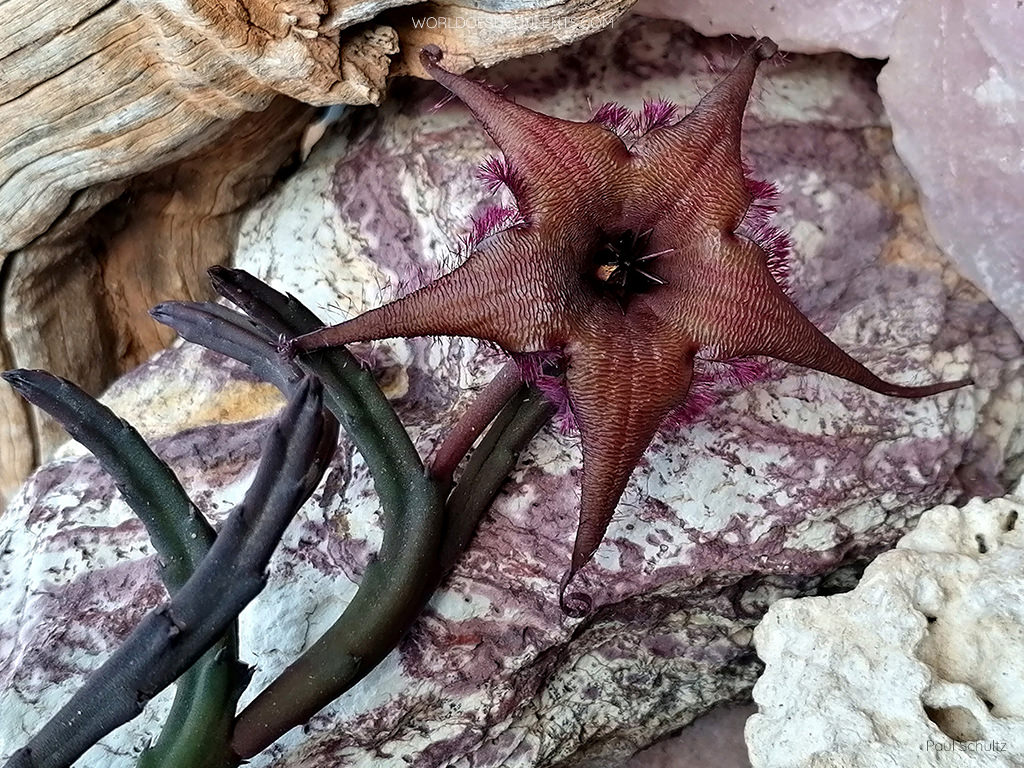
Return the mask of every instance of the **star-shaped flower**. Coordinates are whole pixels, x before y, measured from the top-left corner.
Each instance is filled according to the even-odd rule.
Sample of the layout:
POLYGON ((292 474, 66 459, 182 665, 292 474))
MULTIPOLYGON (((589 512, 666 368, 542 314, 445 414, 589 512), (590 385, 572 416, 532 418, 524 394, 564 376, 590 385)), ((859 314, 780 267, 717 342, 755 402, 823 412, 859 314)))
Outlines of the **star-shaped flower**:
POLYGON ((289 344, 294 352, 389 337, 456 335, 491 340, 513 355, 555 351, 566 360, 565 385, 582 440, 583 468, 580 520, 571 562, 559 594, 564 608, 578 614, 585 598, 565 595, 565 587, 596 551, 632 471, 664 420, 686 403, 697 364, 763 355, 829 373, 886 395, 910 398, 935 394, 970 383, 961 381, 915 387, 886 383, 849 356, 807 320, 787 297, 784 276, 784 237, 766 225, 773 188, 747 178, 739 150, 743 115, 758 64, 777 53, 775 42, 762 37, 745 52, 732 71, 683 119, 676 119, 674 106, 649 102, 638 117, 615 105, 604 106, 591 122, 574 122, 547 116, 515 104, 486 86, 441 68, 442 52, 434 45, 420 52, 424 69, 466 104, 505 155, 485 165, 486 178, 511 190, 517 208, 495 208, 479 220, 468 259, 457 269, 411 294, 338 325, 300 337, 289 344))

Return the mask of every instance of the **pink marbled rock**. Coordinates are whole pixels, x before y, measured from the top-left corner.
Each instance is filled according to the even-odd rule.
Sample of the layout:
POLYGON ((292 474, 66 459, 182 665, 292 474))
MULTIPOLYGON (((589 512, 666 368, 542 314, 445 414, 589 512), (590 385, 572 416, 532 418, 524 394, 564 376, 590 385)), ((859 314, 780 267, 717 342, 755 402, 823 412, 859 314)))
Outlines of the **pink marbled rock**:
MULTIPOLYGON (((797 300, 832 337, 886 376, 911 382, 973 373, 978 387, 922 401, 891 400, 812 372, 784 367, 746 391, 729 390, 696 424, 660 435, 637 470, 595 561, 580 575, 597 608, 582 624, 559 611, 555 589, 570 554, 578 502, 579 445, 575 438, 547 430, 534 441, 464 557, 399 649, 356 688, 251 764, 259 768, 572 766, 597 757, 607 766, 719 703, 745 699, 759 670, 749 642, 753 628, 775 598, 850 584, 851 564, 892 545, 920 511, 960 493, 959 477, 996 484, 1021 446, 1020 341, 1005 318, 952 270, 923 230, 911 182, 894 154, 868 64, 833 54, 766 69, 748 120, 746 147, 760 174, 781 182, 784 221, 796 241, 794 283, 797 300)), ((494 150, 463 107, 453 103, 431 112, 443 92, 430 83, 406 84, 380 113, 356 111, 322 141, 302 168, 246 218, 236 262, 297 295, 333 321, 372 305, 444 266, 482 192, 473 169, 494 150)), ((159 592, 144 534, 92 460, 68 458, 39 470, 1 521, 6 554, 0 564, 0 752, 7 755, 104 658, 159 592)), ((244 659, 257 667, 250 696, 315 639, 343 610, 380 539, 376 497, 360 456, 344 440, 334 468, 288 532, 271 565, 268 589, 241 618, 244 659)), ((142 427, 214 520, 239 498, 254 467, 262 422, 211 423, 252 379, 209 353, 177 347, 119 381, 107 399, 118 411, 142 427)), ((632 107, 659 95, 691 105, 715 78, 708 64, 729 62, 732 44, 704 40, 677 25, 634 20, 565 51, 501 66, 488 75, 524 103, 561 116, 586 118, 589 105, 615 98, 632 107)), ((381 343, 373 356, 396 406, 424 455, 431 450, 467 399, 502 362, 494 351, 465 340, 435 339, 381 343)), ((158 727, 170 699, 164 694, 136 721, 108 738, 79 763, 85 768, 123 768, 158 727)))
POLYGON ((1024 6, 1016 0, 858 0, 775 0, 769 4, 755 0, 641 0, 635 9, 643 14, 683 20, 704 34, 771 35, 784 50, 814 53, 839 49, 863 57, 888 59, 877 80, 885 110, 892 125, 896 150, 921 188, 923 208, 935 239, 968 278, 976 282, 1024 333, 1024 222, 1024 84, 1024 6))

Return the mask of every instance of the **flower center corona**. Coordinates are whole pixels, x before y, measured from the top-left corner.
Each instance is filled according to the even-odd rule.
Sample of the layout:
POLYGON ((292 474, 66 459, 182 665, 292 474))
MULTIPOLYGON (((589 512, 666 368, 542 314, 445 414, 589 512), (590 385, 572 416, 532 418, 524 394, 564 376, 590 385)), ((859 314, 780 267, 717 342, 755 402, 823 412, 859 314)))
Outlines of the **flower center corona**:
POLYGON ((609 238, 595 250, 593 276, 602 288, 612 294, 623 308, 631 296, 645 292, 656 286, 666 285, 666 281, 656 274, 653 262, 660 256, 670 253, 673 249, 651 252, 649 246, 652 229, 638 234, 630 230, 609 238))

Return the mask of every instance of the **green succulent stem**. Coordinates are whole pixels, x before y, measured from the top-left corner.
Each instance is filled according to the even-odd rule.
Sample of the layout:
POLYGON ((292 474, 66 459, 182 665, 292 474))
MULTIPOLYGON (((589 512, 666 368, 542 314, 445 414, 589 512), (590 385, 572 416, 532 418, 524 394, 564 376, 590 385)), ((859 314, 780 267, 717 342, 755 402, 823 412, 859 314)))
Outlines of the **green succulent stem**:
POLYGON ((175 698, 157 742, 142 753, 137 762, 137 768, 231 768, 241 761, 231 748, 230 743, 237 703, 251 676, 247 667, 237 661, 237 628, 233 625, 228 631, 228 637, 222 639, 199 659, 177 682, 175 698))
POLYGON ((143 523, 159 558, 161 577, 169 592, 178 590, 205 555, 216 536, 212 527, 195 507, 171 469, 149 447, 135 428, 74 384, 44 371, 34 370, 11 370, 0 375, 28 401, 49 414, 64 427, 68 434, 91 452, 115 482, 127 504, 143 523))
POLYGON ((497 415, 470 458, 446 504, 446 528, 442 546, 441 561, 444 572, 449 571, 470 542, 481 517, 486 511, 515 467, 520 454, 555 413, 555 407, 537 388, 521 385, 497 415))
POLYGON ((337 444, 337 423, 324 412, 320 382, 308 378, 296 385, 293 395, 267 435, 259 467, 243 500, 227 517, 218 536, 192 574, 169 599, 148 613, 118 648, 48 722, 4 764, 6 768, 67 768, 103 736, 140 714, 147 701, 186 672, 223 637, 240 612, 266 585, 266 566, 287 525, 319 483, 337 444))
MULTIPOLYGON (((293 727, 303 723, 363 677, 392 650, 432 593, 444 520, 444 497, 438 485, 428 476, 411 439, 373 377, 346 349, 322 350, 296 360, 300 367, 323 380, 326 405, 337 417, 367 465, 380 498, 384 537, 378 557, 368 566, 355 596, 335 624, 243 710, 236 721, 233 747, 241 757, 252 757, 293 727)), ((211 269, 214 287, 276 338, 297 336, 323 326, 322 322, 295 298, 279 293, 242 270, 211 269)))
MULTIPOLYGON (((243 759, 253 756, 352 687, 393 650, 471 538, 479 520, 514 465, 519 452, 550 416, 553 408, 536 392, 521 386, 517 367, 506 368, 469 408, 439 452, 442 461, 427 472, 403 425, 373 378, 346 349, 319 350, 279 365, 293 365, 317 376, 324 383, 324 402, 343 426, 368 467, 380 499, 384 536, 380 551, 366 569, 356 593, 335 624, 246 707, 237 717, 231 746, 243 759), (452 474, 481 431, 494 420, 449 498, 452 474)), ((280 293, 243 271, 215 268, 210 271, 216 290, 248 313, 251 323, 221 307, 177 304, 158 307, 153 316, 175 328, 183 337, 240 359, 262 375, 287 375, 266 364, 270 340, 298 336, 323 326, 319 319, 293 297, 280 293)))
MULTIPOLYGON (((31 403, 50 414, 69 434, 92 453, 115 482, 128 506, 142 520, 160 562, 159 573, 169 594, 173 595, 186 581, 209 550, 217 534, 193 504, 171 469, 155 454, 136 429, 76 385, 44 371, 8 371, 2 376, 31 403)), ((230 749, 231 726, 239 698, 249 679, 248 670, 238 662, 237 626, 233 623, 221 638, 179 679, 171 713, 157 743, 141 754, 138 768, 167 768, 186 765, 195 768, 226 768, 238 764, 230 749)))

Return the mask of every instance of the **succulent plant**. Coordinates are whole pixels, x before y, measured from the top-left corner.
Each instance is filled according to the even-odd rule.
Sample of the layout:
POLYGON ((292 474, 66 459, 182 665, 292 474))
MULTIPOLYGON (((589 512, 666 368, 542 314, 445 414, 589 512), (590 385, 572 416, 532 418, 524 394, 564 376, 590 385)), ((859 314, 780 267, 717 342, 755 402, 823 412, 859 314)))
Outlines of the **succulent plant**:
POLYGON ((469 542, 479 520, 514 465, 519 452, 551 416, 553 408, 537 391, 526 388, 512 365, 471 404, 427 469, 373 377, 345 350, 326 350, 295 364, 279 358, 278 337, 300 335, 323 325, 305 306, 240 270, 212 269, 214 288, 243 308, 249 316, 215 303, 169 303, 153 308, 154 317, 174 328, 185 338, 243 362, 291 398, 269 434, 258 471, 248 494, 217 535, 188 497, 170 469, 148 447, 137 431, 75 385, 41 371, 7 371, 2 376, 30 401, 49 412, 98 457, 150 534, 171 600, 155 608, 61 710, 6 764, 11 768, 65 768, 105 734, 140 713, 147 700, 182 675, 175 701, 159 742, 140 757, 139 767, 227 768, 258 752, 355 684, 397 645, 440 581, 469 542), (238 714, 235 707, 250 678, 238 661, 235 617, 262 589, 266 564, 289 522, 316 487, 336 447, 339 420, 364 457, 380 494, 385 533, 382 548, 338 622, 238 714), (454 483, 455 471, 481 433, 483 437, 454 483))

